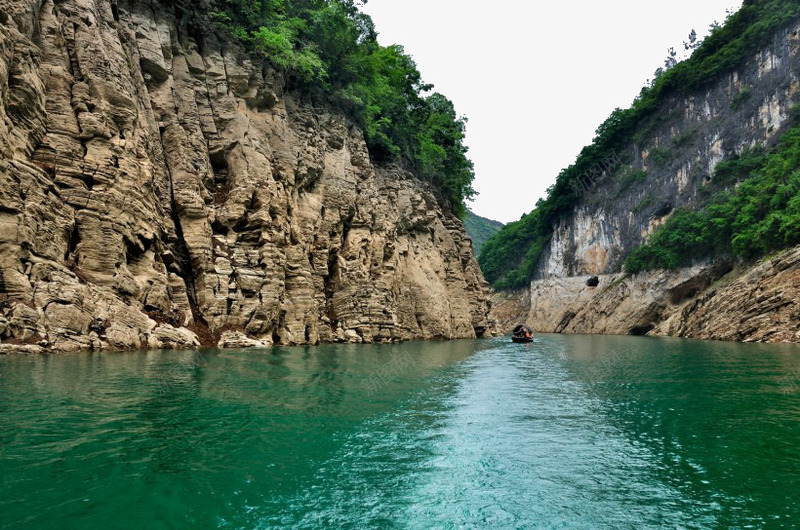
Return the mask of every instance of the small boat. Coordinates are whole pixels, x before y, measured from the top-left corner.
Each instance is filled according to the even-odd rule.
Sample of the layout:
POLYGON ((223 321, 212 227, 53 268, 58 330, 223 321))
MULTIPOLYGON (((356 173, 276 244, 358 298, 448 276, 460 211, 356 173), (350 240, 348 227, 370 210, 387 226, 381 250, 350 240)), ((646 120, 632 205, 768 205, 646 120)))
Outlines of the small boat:
POLYGON ((534 336, 532 331, 527 325, 521 324, 516 326, 513 330, 512 335, 512 341, 516 343, 528 343, 533 342, 534 336))

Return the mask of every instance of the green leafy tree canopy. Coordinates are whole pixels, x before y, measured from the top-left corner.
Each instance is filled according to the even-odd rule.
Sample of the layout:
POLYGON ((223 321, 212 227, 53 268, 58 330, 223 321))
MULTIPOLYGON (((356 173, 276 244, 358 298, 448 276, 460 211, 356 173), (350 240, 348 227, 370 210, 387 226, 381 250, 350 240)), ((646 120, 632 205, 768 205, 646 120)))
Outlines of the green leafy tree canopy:
POLYGON ((413 59, 398 45, 382 46, 377 43, 377 33, 370 17, 359 10, 359 4, 351 0, 213 0, 218 9, 211 15, 230 34, 261 54, 278 69, 286 73, 291 87, 310 97, 327 100, 346 110, 363 131, 371 155, 376 162, 401 164, 432 185, 441 203, 462 218, 466 211, 465 202, 476 194, 472 186, 474 171, 464 143, 466 119, 457 115, 451 101, 439 93, 430 93, 432 86, 424 83, 413 59))

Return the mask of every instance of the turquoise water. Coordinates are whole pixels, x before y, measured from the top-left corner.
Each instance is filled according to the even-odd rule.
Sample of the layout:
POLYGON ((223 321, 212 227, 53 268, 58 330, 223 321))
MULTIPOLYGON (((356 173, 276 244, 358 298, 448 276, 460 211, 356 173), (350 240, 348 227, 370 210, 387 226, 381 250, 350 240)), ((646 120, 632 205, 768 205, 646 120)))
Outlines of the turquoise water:
POLYGON ((800 348, 792 346, 743 345, 632 337, 541 336, 531 345, 514 345, 504 339, 374 346, 329 346, 248 351, 159 352, 0 357, 0 528, 749 528, 792 528, 800 524, 800 348))

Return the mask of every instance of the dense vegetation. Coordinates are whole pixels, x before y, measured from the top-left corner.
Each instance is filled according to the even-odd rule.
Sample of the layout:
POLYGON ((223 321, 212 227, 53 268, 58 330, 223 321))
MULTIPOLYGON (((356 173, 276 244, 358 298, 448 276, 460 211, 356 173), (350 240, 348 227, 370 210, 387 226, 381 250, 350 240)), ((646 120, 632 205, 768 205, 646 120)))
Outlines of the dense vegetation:
POLYGON ((736 187, 718 196, 705 209, 696 212, 679 210, 658 230, 649 239, 647 243, 631 252, 626 259, 625 267, 628 272, 657 268, 675 268, 709 256, 729 256, 747 259, 757 258, 770 252, 800 243, 800 125, 785 132, 778 145, 772 152, 764 153, 760 150, 750 150, 736 159, 721 163, 716 170, 714 179, 723 178, 733 183, 740 182, 736 187))
POLYGON ((477 215, 468 209, 464 221, 464 226, 467 233, 472 240, 475 255, 479 256, 482 248, 486 241, 503 227, 503 223, 485 218, 477 215))
POLYGON ((608 160, 616 157, 637 141, 637 132, 668 97, 685 95, 707 87, 722 75, 733 71, 772 39, 774 32, 800 14, 800 4, 783 0, 745 0, 741 9, 728 18, 724 26, 716 28, 694 51, 690 58, 660 73, 653 82, 643 89, 629 109, 616 109, 598 129, 593 143, 582 150, 575 163, 562 171, 549 191, 547 197, 536 204, 536 209, 516 222, 509 224, 486 244, 479 259, 484 275, 497 288, 515 288, 527 285, 543 252, 550 240, 554 225, 571 212, 580 199, 585 187, 581 183, 589 176, 596 174, 598 168, 609 168, 608 160))
POLYGON ((426 94, 433 86, 424 84, 413 60, 398 46, 380 47, 372 20, 360 11, 354 0, 212 0, 218 8, 212 15, 230 34, 266 56, 275 67, 285 72, 290 85, 310 97, 327 100, 348 111, 356 123, 363 129, 371 156, 377 163, 400 163, 434 186, 443 204, 462 217, 465 212, 464 202, 475 194, 471 185, 474 173, 464 145, 465 119, 457 115, 451 102, 439 93, 426 94))

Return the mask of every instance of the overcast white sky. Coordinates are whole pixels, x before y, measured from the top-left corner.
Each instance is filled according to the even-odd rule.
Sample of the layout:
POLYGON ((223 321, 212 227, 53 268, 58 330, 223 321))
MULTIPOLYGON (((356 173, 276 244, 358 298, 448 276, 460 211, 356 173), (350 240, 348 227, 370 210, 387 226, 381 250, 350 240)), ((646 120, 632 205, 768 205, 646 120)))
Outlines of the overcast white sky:
POLYGON ((739 9, 742 0, 672 0, 668 3, 637 0, 585 0, 542 2, 511 0, 485 2, 458 0, 369 0, 363 10, 373 17, 382 45, 401 44, 415 60, 425 82, 431 83, 454 102, 457 112, 469 118, 466 142, 477 173, 473 186, 480 194, 470 206, 477 214, 507 223, 532 210, 536 201, 554 181, 561 169, 572 164, 583 146, 591 142, 596 129, 616 107, 629 107, 645 82, 663 62, 670 46, 683 53, 682 43, 693 28, 703 37, 714 20, 724 21, 727 9, 739 9))

